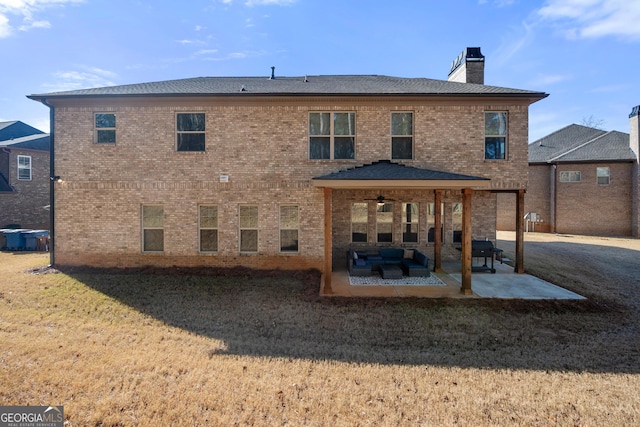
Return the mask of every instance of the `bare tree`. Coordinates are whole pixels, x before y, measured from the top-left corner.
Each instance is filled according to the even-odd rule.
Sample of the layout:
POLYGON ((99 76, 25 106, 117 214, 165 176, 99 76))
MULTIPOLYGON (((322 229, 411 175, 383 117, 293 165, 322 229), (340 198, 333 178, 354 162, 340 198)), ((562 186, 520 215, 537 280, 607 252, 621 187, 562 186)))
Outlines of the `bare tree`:
POLYGON ((597 129, 604 130, 605 120, 603 119, 598 118, 592 115, 588 116, 590 117, 583 117, 581 123, 581 125, 597 129))

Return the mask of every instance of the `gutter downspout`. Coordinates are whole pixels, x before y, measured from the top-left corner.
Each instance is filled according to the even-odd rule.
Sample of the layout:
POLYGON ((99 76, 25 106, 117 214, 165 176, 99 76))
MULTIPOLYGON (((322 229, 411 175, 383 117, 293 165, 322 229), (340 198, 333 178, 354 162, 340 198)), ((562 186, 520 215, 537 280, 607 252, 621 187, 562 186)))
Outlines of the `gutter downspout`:
POLYGON ((55 160, 54 153, 55 137, 54 131, 55 107, 47 102, 46 98, 41 98, 41 103, 50 109, 50 186, 50 234, 49 239, 50 265, 55 267, 55 187, 56 181, 55 176, 55 160))

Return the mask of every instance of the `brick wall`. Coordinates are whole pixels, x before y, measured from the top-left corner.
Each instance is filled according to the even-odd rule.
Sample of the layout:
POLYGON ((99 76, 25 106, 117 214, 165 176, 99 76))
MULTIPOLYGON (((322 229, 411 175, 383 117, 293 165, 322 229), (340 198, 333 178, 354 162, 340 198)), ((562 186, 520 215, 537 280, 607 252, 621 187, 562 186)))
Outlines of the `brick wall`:
POLYGON ((49 229, 49 211, 43 208, 49 204, 49 153, 40 151, 11 149, 9 153, 5 154, 7 160, 2 162, 8 169, 4 174, 15 191, 0 193, 0 227, 10 224, 20 224, 22 228, 41 229, 49 229), (17 159, 18 155, 31 156, 32 180, 17 180, 17 159))
MULTIPOLYGON (((323 189, 312 187, 312 178, 318 176, 390 157, 390 111, 414 111, 415 160, 403 161, 407 165, 492 178, 492 188, 525 188, 527 179, 526 172, 527 105, 502 104, 436 104, 432 102, 376 102, 351 99, 317 99, 275 102, 256 100, 196 100, 192 102, 157 99, 131 101, 106 99, 94 104, 86 100, 79 106, 63 104, 55 106, 56 172, 64 181, 56 184, 56 263, 61 264, 88 264, 105 266, 182 265, 248 266, 260 268, 321 268, 323 256, 323 189), (356 111, 356 159, 352 161, 308 161, 308 115, 309 111, 356 111), (206 153, 178 153, 175 149, 175 112, 206 112, 206 153), (509 111, 509 161, 484 161, 484 110, 509 111), (164 205, 164 255, 141 253, 141 207, 144 203, 164 205), (279 204, 294 204, 300 207, 300 253, 296 255, 279 254, 278 208, 279 204), (198 250, 198 203, 219 205, 219 253, 201 255, 198 250), (259 206, 259 250, 257 254, 238 254, 238 207, 241 203, 259 206), (117 119, 117 141, 115 145, 93 143, 93 116, 94 112, 115 112, 117 119), (220 182, 221 174, 229 177, 229 183, 220 182)), ((334 191, 334 257, 337 261, 348 243, 349 233, 344 221, 349 218, 348 202, 375 193, 334 191)), ((475 191, 473 201, 473 236, 495 238, 495 194, 475 191)), ((421 215, 426 212, 425 203, 433 199, 433 191, 410 192, 398 190, 384 194, 399 201, 421 202, 421 215)), ((460 196, 452 191, 445 198, 445 221, 449 208, 460 196)), ((445 242, 450 234, 445 222, 445 242)), ((421 234, 426 232, 426 224, 421 224, 421 234)))

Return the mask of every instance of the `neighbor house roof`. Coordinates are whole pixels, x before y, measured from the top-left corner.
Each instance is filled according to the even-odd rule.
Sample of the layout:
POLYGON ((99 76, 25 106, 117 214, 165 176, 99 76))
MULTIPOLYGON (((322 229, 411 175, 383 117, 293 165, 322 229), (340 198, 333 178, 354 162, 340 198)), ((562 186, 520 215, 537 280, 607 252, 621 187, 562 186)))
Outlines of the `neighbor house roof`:
POLYGON ((9 140, 13 138, 18 138, 30 135, 39 134, 45 133, 35 128, 20 121, 7 121, 3 122, 0 122, 0 141, 9 140))
POLYGON ((49 151, 50 147, 50 135, 42 133, 43 134, 38 134, 21 137, 3 141, 0 141, 0 147, 14 148, 34 150, 43 151, 49 151))
POLYGON ((148 96, 240 96, 255 95, 260 96, 357 95, 414 95, 457 96, 484 95, 531 98, 537 100, 544 98, 548 95, 542 92, 466 83, 462 83, 422 78, 404 78, 380 75, 321 75, 317 76, 279 77, 271 79, 266 77, 204 77, 78 90, 29 95, 30 99, 39 100, 61 97, 148 96))
POLYGON ((398 186, 417 188, 452 188, 485 187, 490 186, 490 179, 486 178, 439 171, 408 166, 386 160, 380 161, 313 178, 315 187, 346 188, 364 188, 368 187, 385 188, 400 187, 398 186))
POLYGON ((534 142, 529 145, 529 163, 591 162, 598 161, 634 161, 636 157, 629 145, 629 134, 616 131, 606 131, 576 124, 572 124, 534 142))

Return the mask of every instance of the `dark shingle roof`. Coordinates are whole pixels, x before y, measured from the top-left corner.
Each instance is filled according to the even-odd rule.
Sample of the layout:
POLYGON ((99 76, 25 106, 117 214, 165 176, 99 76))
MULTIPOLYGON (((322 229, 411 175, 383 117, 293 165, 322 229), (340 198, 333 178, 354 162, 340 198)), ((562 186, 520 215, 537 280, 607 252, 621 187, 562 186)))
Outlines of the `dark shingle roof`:
POLYGON ((17 138, 15 138, 10 140, 0 141, 0 147, 23 149, 37 150, 42 151, 49 151, 50 147, 50 134, 36 134, 17 138))
POLYGON ((204 77, 136 84, 30 95, 29 98, 37 100, 56 97, 131 96, 181 96, 246 95, 393 95, 475 95, 515 96, 539 99, 546 97, 546 93, 526 90, 505 88, 500 87, 422 78, 406 78, 378 75, 321 75, 319 76, 279 77, 272 79, 261 77, 204 77))
POLYGON ((616 131, 605 131, 580 125, 572 124, 538 140, 529 145, 529 163, 566 162, 605 161, 621 161, 634 160, 635 156, 629 145, 629 134, 616 131))
POLYGON ((316 180, 420 180, 435 180, 442 181, 461 180, 488 181, 488 178, 451 173, 413 167, 391 162, 387 159, 372 163, 314 178, 316 180))
POLYGON ((0 122, 0 141, 9 140, 13 138, 18 138, 30 135, 39 134, 43 134, 43 132, 35 128, 20 121, 8 121, 4 122, 0 122))

